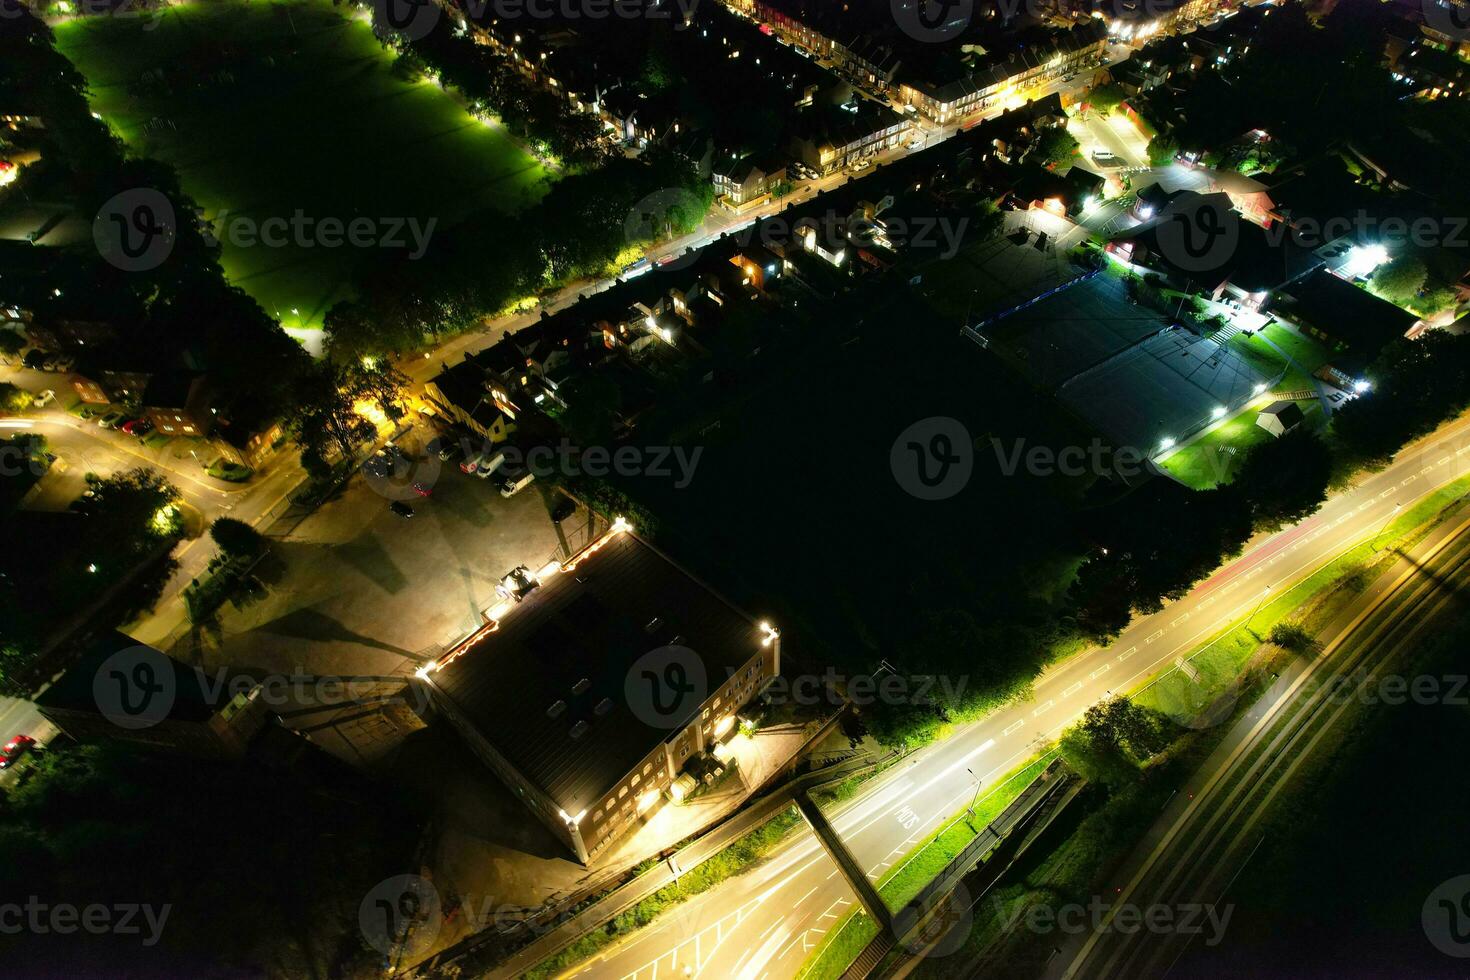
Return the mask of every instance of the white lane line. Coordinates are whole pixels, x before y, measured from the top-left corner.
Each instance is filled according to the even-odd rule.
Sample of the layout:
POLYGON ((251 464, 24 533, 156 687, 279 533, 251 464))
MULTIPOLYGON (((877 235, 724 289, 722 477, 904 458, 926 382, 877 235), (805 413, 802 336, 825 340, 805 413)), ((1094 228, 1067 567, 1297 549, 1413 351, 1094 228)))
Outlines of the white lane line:
POLYGON ((1066 697, 1071 695, 1082 689, 1083 683, 1079 681, 1068 688, 1063 692, 1063 696, 1066 697))
POLYGON ((1102 666, 1092 671, 1090 675, 1090 679, 1096 679, 1097 677, 1111 669, 1111 663, 1104 663, 1102 666))
POLYGON ((1163 629, 1159 629, 1145 639, 1145 644, 1150 644, 1164 635, 1163 629))
POLYGON ((1130 649, 1119 655, 1118 660, 1121 662, 1125 661, 1137 651, 1137 647, 1135 646, 1130 648, 1130 649))
POLYGON ((1008 736, 1024 725, 1024 721, 1017 721, 1003 730, 1003 736, 1008 736))
POLYGON ((1402 481, 1401 482, 1400 486, 1405 486, 1417 479, 1417 475, 1412 475, 1402 481))
POLYGON ((1177 618, 1171 623, 1171 627, 1175 627, 1188 620, 1190 613, 1186 612, 1177 618))
POLYGON ((1054 706, 1054 700, 1049 700, 1032 711, 1034 717, 1039 716, 1054 706))
POLYGON ((1390 496, 1395 492, 1394 487, 1384 491, 1378 495, 1378 499, 1382 499, 1386 498, 1390 496))

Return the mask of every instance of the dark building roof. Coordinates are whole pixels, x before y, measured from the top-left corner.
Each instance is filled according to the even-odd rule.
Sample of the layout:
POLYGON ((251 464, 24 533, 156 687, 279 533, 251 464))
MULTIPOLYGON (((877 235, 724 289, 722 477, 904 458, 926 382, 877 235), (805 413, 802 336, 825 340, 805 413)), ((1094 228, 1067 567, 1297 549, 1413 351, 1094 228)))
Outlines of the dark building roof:
MULTIPOLYGON (((234 693, 228 683, 219 683, 217 689, 212 678, 207 679, 198 668, 188 666, 116 630, 101 633, 90 641, 78 659, 49 687, 34 699, 40 708, 52 708, 101 714, 96 685, 108 683, 107 677, 99 678, 99 672, 111 656, 127 650, 141 649, 153 665, 165 663, 172 671, 172 696, 167 716, 169 720, 201 723, 208 720, 220 706, 209 699, 207 692, 214 691, 226 702, 234 693)), ((154 682, 169 691, 170 679, 158 678, 154 682)))
POLYGON ((1347 345, 1349 352, 1365 360, 1370 360, 1389 343, 1404 336, 1417 320, 1416 316, 1323 269, 1301 279, 1286 288, 1276 305, 1293 318, 1322 332, 1347 345))
POLYGON ((182 408, 188 406, 190 397, 201 375, 196 372, 181 370, 170 370, 157 373, 151 377, 143 395, 142 404, 150 408, 182 408))
POLYGON ((1259 414, 1275 416, 1285 431, 1293 428, 1304 420, 1305 416, 1297 402, 1290 400, 1282 400, 1271 403, 1259 414))
POLYGON ((687 646, 701 656, 711 690, 761 649, 762 634, 756 623, 633 533, 617 533, 569 572, 555 575, 517 604, 493 630, 430 677, 499 753, 568 813, 576 813, 597 801, 675 729, 652 727, 636 716, 627 703, 625 687, 631 665, 648 652, 669 645, 687 646), (550 711, 560 701, 566 710, 550 711))
MULTIPOLYGON (((1246 292, 1269 293, 1324 266, 1326 262, 1280 228, 1270 232, 1235 215, 1229 216, 1230 226, 1235 229, 1235 240, 1230 248, 1207 253, 1208 260, 1215 263, 1207 268, 1181 268, 1171 261, 1167 245, 1161 250, 1158 233, 1165 223, 1182 220, 1172 205, 1150 221, 1119 237, 1117 241, 1137 243, 1150 254, 1144 263, 1183 281, 1210 288, 1226 282, 1246 292)), ((1228 194, 1216 193, 1202 196, 1216 201, 1220 208, 1231 210, 1228 194)), ((1179 207, 1194 207, 1192 203, 1184 202, 1179 207)))

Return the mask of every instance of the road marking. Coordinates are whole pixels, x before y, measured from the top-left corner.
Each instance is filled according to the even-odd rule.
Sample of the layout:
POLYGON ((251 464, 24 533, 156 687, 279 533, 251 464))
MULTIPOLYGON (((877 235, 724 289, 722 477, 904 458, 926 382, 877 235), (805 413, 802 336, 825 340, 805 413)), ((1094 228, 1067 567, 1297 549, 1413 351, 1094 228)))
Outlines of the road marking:
POLYGON ((1096 679, 1097 677, 1111 669, 1111 663, 1105 663, 1100 667, 1092 671, 1090 675, 1090 679, 1096 679))
POLYGON ((1048 700, 1044 704, 1033 710, 1033 716, 1039 716, 1054 706, 1054 701, 1048 700))
POLYGON ((1125 661, 1137 651, 1137 646, 1131 648, 1118 656, 1118 660, 1121 662, 1125 661))
POLYGON ((1452 461, 1453 457, 1448 455, 1443 457, 1437 461, 1437 465, 1442 466, 1452 461))
POLYGON ((1023 726, 1024 722, 1022 721, 1017 721, 1003 730, 1003 736, 1007 736, 1023 726))
POLYGON ((1238 587, 1240 583, 1237 581, 1227 584, 1222 590, 1222 592, 1228 592, 1238 587))
POLYGON ((1063 692, 1063 696, 1066 697, 1080 691, 1083 685, 1082 682, 1078 682, 1068 688, 1063 692))
POLYGON ((1159 629, 1145 639, 1145 644, 1150 644, 1159 638, 1163 636, 1163 629, 1159 629))
POLYGON ((1171 627, 1175 627, 1189 619, 1190 614, 1186 612, 1171 623, 1171 627))
POLYGON ((1395 492, 1394 487, 1384 491, 1378 495, 1378 499, 1383 499, 1389 497, 1395 492))
POLYGON ((1219 598, 1218 594, 1213 594, 1200 603, 1201 607, 1207 606, 1211 604, 1219 598))
POLYGON ((1400 486, 1405 486, 1417 479, 1417 475, 1412 475, 1407 478, 1401 482, 1400 486))

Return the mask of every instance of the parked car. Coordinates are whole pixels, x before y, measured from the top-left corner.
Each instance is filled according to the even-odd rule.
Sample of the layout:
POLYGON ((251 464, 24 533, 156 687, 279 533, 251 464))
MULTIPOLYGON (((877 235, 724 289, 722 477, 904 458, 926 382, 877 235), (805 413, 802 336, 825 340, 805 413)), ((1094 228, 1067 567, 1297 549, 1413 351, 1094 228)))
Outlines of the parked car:
POLYGON ((450 436, 439 436, 431 440, 427 448, 442 461, 448 461, 454 459, 464 451, 464 447, 450 436))
POLYGON ((154 429, 153 423, 148 418, 136 418, 125 423, 121 426, 121 430, 127 434, 142 438, 154 429))
POLYGON ((504 475, 498 484, 502 497, 508 498, 513 496, 534 480, 534 474, 528 471, 504 475))
POLYGON ((389 506, 390 511, 397 515, 404 518, 412 518, 415 512, 411 505, 401 501, 392 501, 389 506))
POLYGON ((483 479, 488 478, 504 465, 506 458, 506 451, 501 449, 482 459, 478 472, 478 476, 483 479))
POLYGON ((475 474, 484 458, 484 453, 479 453, 472 456, 469 456, 458 465, 462 473, 469 474, 475 474))
POLYGON ((44 370, 44 365, 48 352, 38 349, 31 349, 25 353, 22 359, 22 366, 28 369, 35 370, 44 370))
POLYGON ((421 497, 428 497, 432 495, 432 487, 422 482, 416 482, 411 483, 412 490, 421 497))
POLYGON ((54 401, 56 396, 55 391, 51 389, 46 389, 35 396, 32 404, 36 407, 44 407, 54 401))
POLYGON ((21 734, 8 742, 0 752, 0 769, 7 769, 16 763, 25 753, 33 748, 36 744, 34 738, 21 734))
POLYGON ((852 165, 851 170, 856 173, 864 172, 872 167, 872 161, 865 158, 852 165))
POLYGON ((107 429, 114 429, 127 418, 125 413, 118 411, 113 411, 99 417, 96 423, 100 428, 107 429))

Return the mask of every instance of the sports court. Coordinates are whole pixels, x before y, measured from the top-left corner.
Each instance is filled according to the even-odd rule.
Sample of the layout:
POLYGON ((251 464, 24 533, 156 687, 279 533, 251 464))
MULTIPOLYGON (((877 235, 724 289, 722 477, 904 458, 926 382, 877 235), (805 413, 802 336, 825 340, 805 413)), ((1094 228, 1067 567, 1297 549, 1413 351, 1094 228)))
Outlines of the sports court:
POLYGON ((1181 441, 1202 427, 1240 409, 1257 395, 1256 387, 1268 381, 1229 347, 1204 339, 1181 327, 1165 329, 1062 384, 1057 393, 1063 403, 1117 444, 1153 453, 1167 447, 1166 440, 1181 441))

